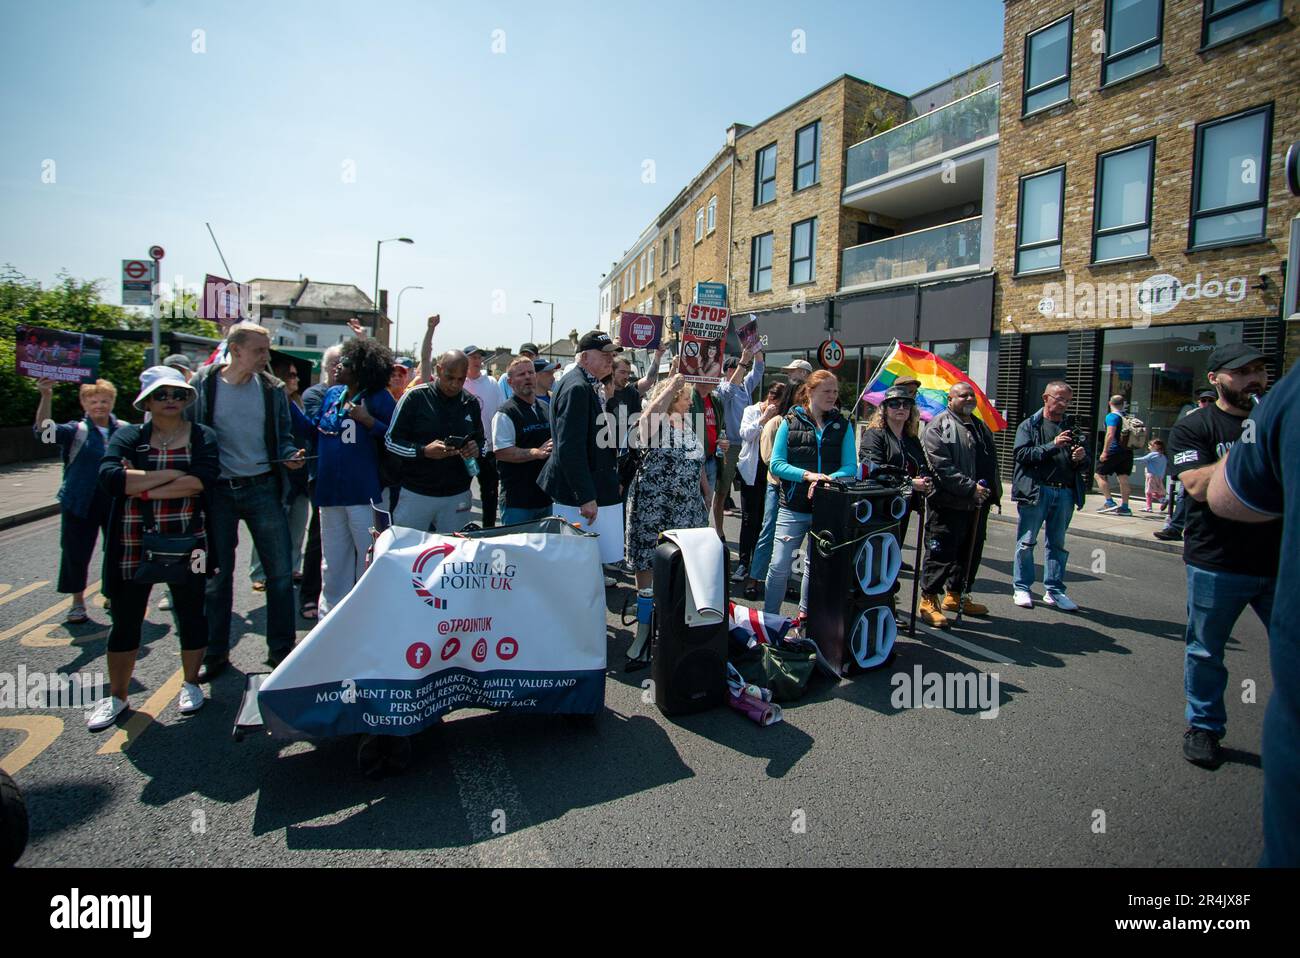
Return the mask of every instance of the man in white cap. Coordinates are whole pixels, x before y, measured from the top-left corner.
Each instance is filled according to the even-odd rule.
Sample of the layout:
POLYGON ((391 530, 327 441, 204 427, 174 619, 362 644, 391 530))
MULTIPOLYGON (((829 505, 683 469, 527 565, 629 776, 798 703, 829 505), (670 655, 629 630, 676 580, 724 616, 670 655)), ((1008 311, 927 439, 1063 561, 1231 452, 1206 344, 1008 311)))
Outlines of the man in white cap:
POLYGON ((468 361, 468 369, 463 388, 477 399, 480 407, 484 444, 480 451, 478 462, 479 495, 482 506, 483 528, 492 528, 496 525, 499 490, 499 475, 495 458, 492 454, 492 420, 504 399, 497 382, 483 371, 483 351, 475 345, 468 345, 463 351, 468 361))
POLYGON ((800 359, 796 359, 786 366, 782 368, 782 372, 786 373, 788 379, 792 386, 797 387, 803 383, 812 374, 813 370, 811 363, 806 360, 800 359))

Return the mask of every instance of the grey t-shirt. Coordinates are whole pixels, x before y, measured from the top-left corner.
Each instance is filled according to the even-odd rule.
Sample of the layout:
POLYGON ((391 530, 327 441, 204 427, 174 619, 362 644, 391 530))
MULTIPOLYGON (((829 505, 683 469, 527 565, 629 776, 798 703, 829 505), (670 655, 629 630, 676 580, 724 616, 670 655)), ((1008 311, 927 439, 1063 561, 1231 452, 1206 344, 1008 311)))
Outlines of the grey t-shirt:
POLYGON ((220 474, 222 479, 256 476, 270 471, 272 467, 266 463, 265 419, 266 413, 261 384, 255 375, 242 385, 232 385, 223 376, 217 384, 213 423, 218 439, 220 474))

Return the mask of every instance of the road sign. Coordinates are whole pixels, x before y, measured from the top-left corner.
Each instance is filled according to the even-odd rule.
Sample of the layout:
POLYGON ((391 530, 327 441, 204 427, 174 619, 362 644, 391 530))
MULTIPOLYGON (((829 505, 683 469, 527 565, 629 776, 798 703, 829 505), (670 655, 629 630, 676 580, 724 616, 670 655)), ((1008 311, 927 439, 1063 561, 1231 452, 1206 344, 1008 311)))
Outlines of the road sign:
POLYGON ((122 306, 152 306, 152 288, 155 271, 155 264, 152 260, 122 260, 122 306))
POLYGON ((154 260, 160 260, 164 258, 165 252, 164 248, 158 245, 150 246, 149 253, 150 258, 154 260))
POLYGON ((844 345, 834 339, 827 339, 820 344, 818 352, 820 362, 824 368, 833 371, 839 368, 843 365, 845 357, 844 345))
POLYGON ((703 305, 717 307, 727 307, 726 284, 716 283, 698 282, 696 286, 695 302, 703 305))

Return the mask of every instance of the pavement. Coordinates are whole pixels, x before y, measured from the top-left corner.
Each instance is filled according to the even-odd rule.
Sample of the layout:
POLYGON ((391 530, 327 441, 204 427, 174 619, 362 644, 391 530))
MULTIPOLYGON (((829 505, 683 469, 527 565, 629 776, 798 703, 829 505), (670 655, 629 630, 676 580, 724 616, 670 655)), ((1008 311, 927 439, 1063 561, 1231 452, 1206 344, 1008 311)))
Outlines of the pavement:
MULTIPOLYGON (((1251 867, 1261 855, 1259 734, 1271 686, 1264 626, 1249 612, 1238 622, 1228 649, 1226 764, 1213 772, 1182 759, 1185 574, 1180 558, 1118 543, 1071 543, 1067 584, 1081 611, 1013 607, 1009 577, 1015 546, 1013 525, 994 522, 975 589, 992 616, 898 640, 895 659, 883 668, 835 683, 818 675, 777 725, 763 729, 726 707, 670 720, 659 713, 645 687, 649 673, 621 670, 631 635, 617 615, 632 587, 627 577, 606 594, 609 659, 605 709, 588 728, 554 718, 463 710, 414 738, 414 765, 402 776, 372 782, 357 774, 353 738, 287 743, 256 735, 234 742, 230 733, 248 672, 264 670, 265 595, 250 590, 244 541, 236 574, 233 667, 211 684, 207 706, 190 718, 176 713, 180 657, 168 614, 151 607, 131 691, 132 714, 116 728, 89 734, 81 709, 0 708, 0 765, 11 771, 25 793, 32 824, 23 866, 313 866, 578 865, 1251 867), (898 695, 918 673, 996 683, 989 708, 907 702, 898 695)), ((54 592, 59 519, 49 518, 0 532, 0 689, 17 674, 103 672, 107 617, 94 590, 88 625, 61 625, 68 601, 54 592)), ((910 597, 911 578, 903 579, 900 606, 910 597)))
MULTIPOLYGON (((1131 498, 1130 506, 1134 514, 1130 517, 1122 517, 1109 513, 1098 512, 1103 502, 1102 497, 1091 490, 1084 503, 1084 509, 1073 514, 1069 529, 1069 535, 1100 541, 1119 543, 1145 549, 1182 555, 1183 542, 1166 542, 1154 538, 1153 533, 1164 527, 1166 514, 1159 512, 1159 504, 1153 504, 1153 513, 1142 513, 1146 499, 1131 498)), ((1004 482, 1000 514, 996 509, 989 515, 992 521, 1018 523, 1018 510, 1011 496, 1010 483, 1004 482)))
POLYGON ((58 513, 57 493, 62 479, 62 464, 60 458, 0 466, 0 530, 30 522, 58 513))

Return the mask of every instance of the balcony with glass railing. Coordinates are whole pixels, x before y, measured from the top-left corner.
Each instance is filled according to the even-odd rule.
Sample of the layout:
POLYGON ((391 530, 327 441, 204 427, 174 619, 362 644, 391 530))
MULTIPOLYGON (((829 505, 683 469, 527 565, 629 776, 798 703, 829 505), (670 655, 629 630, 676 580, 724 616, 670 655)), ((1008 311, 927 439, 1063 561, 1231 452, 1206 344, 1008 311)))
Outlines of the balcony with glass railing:
POLYGON ((997 136, 998 130, 1000 83, 985 88, 854 145, 848 149, 845 182, 846 188, 957 150, 976 142, 997 136))
POLYGON ((897 280, 980 265, 982 216, 970 218, 848 248, 843 251, 841 289, 897 280))

